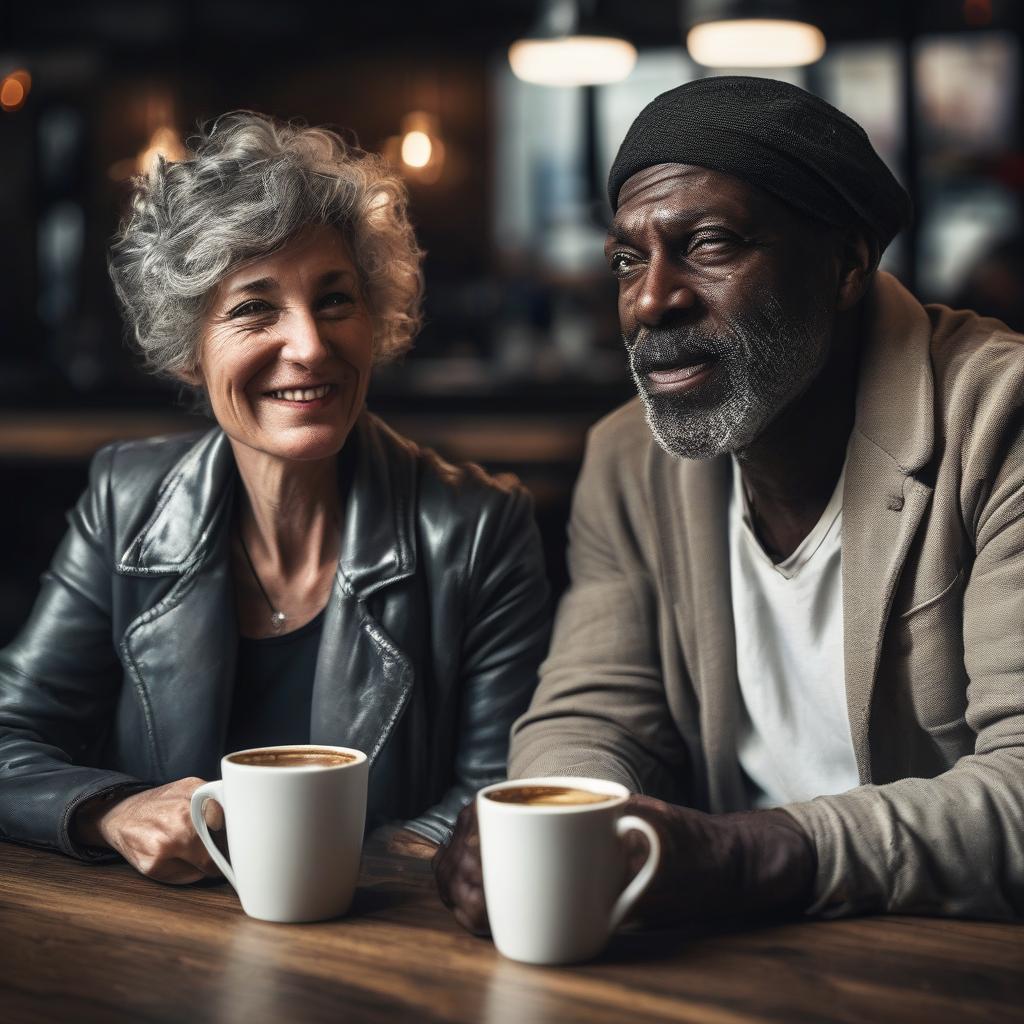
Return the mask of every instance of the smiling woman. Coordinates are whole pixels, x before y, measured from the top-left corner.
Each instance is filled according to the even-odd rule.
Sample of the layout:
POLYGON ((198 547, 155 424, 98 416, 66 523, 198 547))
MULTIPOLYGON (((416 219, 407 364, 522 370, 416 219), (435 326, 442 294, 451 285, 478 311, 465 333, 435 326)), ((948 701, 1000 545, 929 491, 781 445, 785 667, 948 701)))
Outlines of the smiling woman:
POLYGON ((326 130, 303 128, 242 111, 214 121, 181 162, 162 162, 135 183, 132 209, 111 249, 110 271, 129 329, 150 367, 192 388, 218 424, 203 436, 111 445, 99 453, 29 623, 0 658, 0 835, 91 860, 119 853, 143 873, 166 882, 189 882, 217 872, 189 821, 188 798, 225 752, 259 746, 306 742, 363 749, 371 762, 368 823, 400 822, 424 844, 441 842, 475 790, 504 775, 509 727, 528 704, 549 633, 545 575, 529 497, 516 481, 490 478, 477 467, 449 465, 392 432, 364 408, 372 366, 407 349, 419 324, 420 254, 406 215, 405 189, 384 163, 326 130))
POLYGON ((363 405, 373 356, 373 321, 343 235, 329 225, 306 226, 278 252, 228 274, 214 291, 202 323, 195 369, 184 378, 204 390, 215 418, 237 447, 289 459, 310 460, 337 455, 363 405))

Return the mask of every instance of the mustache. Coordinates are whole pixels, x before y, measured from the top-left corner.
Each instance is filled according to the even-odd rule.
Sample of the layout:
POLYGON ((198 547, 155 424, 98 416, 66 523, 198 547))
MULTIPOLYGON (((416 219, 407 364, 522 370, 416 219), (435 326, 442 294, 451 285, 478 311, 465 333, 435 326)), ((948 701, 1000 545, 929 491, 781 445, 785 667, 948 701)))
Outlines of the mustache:
POLYGON ((624 338, 629 355, 630 367, 636 375, 643 376, 653 371, 668 369, 721 357, 735 347, 735 343, 701 326, 691 325, 669 327, 641 328, 632 339, 624 338))

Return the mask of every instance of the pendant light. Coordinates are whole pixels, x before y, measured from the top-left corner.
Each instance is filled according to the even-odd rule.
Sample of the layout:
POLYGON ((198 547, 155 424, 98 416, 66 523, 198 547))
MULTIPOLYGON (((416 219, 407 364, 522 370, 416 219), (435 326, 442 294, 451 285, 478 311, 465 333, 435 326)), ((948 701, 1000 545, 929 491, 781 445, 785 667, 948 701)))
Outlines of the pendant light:
POLYGON ((539 21, 527 35, 511 45, 508 56, 513 72, 518 78, 531 83, 555 86, 580 86, 602 84, 622 80, 632 71, 637 55, 635 47, 629 42, 604 30, 594 21, 595 0, 543 0, 539 21))
POLYGON ((821 30, 808 19, 805 5, 796 0, 683 0, 682 8, 687 50, 696 63, 713 68, 748 68, 797 67, 814 63, 825 54, 826 40, 821 30))

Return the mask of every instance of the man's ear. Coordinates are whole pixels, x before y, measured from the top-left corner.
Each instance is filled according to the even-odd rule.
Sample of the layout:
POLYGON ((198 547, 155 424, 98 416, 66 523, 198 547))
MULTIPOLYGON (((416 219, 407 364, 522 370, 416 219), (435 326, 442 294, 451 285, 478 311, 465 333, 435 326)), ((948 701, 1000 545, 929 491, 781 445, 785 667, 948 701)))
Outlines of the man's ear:
POLYGON ((880 257, 877 243, 862 231, 854 230, 841 234, 839 241, 839 276, 837 292, 837 309, 843 311, 851 309, 861 301, 871 282, 880 257))

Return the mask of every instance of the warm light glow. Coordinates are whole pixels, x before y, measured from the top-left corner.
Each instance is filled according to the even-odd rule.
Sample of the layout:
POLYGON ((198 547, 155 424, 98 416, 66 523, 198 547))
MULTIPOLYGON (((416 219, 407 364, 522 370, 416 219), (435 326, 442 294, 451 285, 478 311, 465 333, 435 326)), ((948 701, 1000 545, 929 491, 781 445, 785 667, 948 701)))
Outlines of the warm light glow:
POLYGON ((737 19, 698 24, 688 32, 686 43, 691 58, 699 64, 710 67, 750 68, 761 67, 795 67, 814 63, 824 55, 826 47, 825 37, 817 27, 806 23, 779 19, 737 19))
POLYGON ((431 158, 433 147, 430 137, 427 133, 421 130, 414 130, 406 133, 402 139, 401 148, 401 159, 405 165, 415 168, 422 168, 428 165, 431 158))
POLYGON ((424 111, 413 111, 402 118, 399 134, 390 137, 384 142, 383 151, 385 158, 398 167, 406 178, 421 184, 434 184, 440 179, 445 162, 445 147, 440 136, 440 127, 436 116, 424 111))
POLYGON ((992 9, 991 0, 965 0, 963 7, 964 18, 967 24, 973 26, 986 26, 992 22, 992 9))
POLYGON ((140 174, 149 174, 156 164, 159 157, 172 162, 181 160, 185 157, 186 152, 179 135, 172 127, 161 127, 154 131, 147 146, 138 156, 136 162, 136 171, 140 174))
POLYGON ((31 76, 26 69, 18 69, 5 76, 0 84, 0 106, 5 111, 12 112, 17 110, 24 104, 31 88, 31 76))
POLYGON ((518 78, 531 83, 558 86, 579 86, 615 82, 626 78, 635 66, 637 51, 627 40, 601 36, 568 36, 553 40, 521 39, 511 45, 508 56, 513 71, 518 78))

